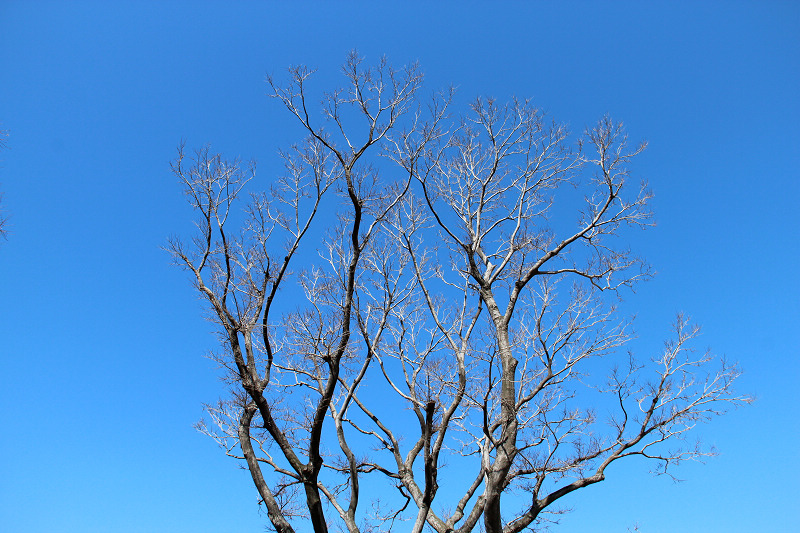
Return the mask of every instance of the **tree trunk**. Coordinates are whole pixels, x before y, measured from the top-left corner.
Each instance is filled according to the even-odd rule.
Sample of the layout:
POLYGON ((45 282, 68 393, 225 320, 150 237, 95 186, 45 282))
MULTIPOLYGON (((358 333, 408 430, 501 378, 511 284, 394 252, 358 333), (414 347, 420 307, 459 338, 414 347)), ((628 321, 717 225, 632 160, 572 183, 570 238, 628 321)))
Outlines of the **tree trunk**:
POLYGON ((501 389, 500 399, 501 405, 501 418, 502 428, 500 437, 497 441, 495 460, 487 476, 486 499, 484 510, 484 522, 486 533, 501 533, 503 529, 500 501, 502 493, 506 485, 506 479, 517 453, 516 444, 518 429, 516 414, 516 372, 517 362, 512 353, 508 335, 508 326, 501 320, 496 322, 497 339, 502 368, 501 389))
POLYGON ((314 475, 312 480, 307 480, 304 484, 307 506, 309 511, 313 529, 315 533, 327 533, 328 529, 317 484, 316 475, 314 475))

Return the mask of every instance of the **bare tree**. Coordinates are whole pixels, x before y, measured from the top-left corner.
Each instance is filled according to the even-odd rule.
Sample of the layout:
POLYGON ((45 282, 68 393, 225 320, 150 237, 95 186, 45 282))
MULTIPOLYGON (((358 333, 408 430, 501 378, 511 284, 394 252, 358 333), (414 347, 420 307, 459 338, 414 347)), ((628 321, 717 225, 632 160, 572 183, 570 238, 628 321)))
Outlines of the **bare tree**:
POLYGON ((574 141, 565 127, 549 120, 528 101, 477 99, 461 117, 448 115, 453 91, 422 101, 422 75, 416 65, 395 71, 384 60, 368 68, 354 52, 343 66, 346 86, 324 95, 319 119, 309 111, 307 83, 313 72, 303 67, 292 68, 286 85, 269 79, 272 95, 294 115, 308 136, 284 154, 285 172, 266 193, 251 194, 243 209, 234 208, 254 174, 254 166, 226 160, 204 147, 188 159, 182 147, 173 167, 198 215, 196 237, 187 243, 174 238, 168 246, 177 264, 189 270, 219 329, 221 351, 217 356, 231 390, 229 397, 207 407, 210 420, 198 426, 247 466, 275 531, 288 532, 309 521, 315 532, 324 532, 334 522, 348 531, 390 530, 403 521, 405 530, 517 532, 544 524, 563 496, 602 480, 610 463, 633 455, 654 461, 656 472, 669 474, 676 463, 710 454, 698 445, 682 446, 687 433, 698 423, 750 399, 731 390, 739 370, 691 348, 698 329, 679 316, 672 341, 646 364, 616 355, 631 337, 631 323, 614 308, 622 291, 650 275, 646 264, 623 245, 623 230, 650 225, 647 185, 630 183, 628 164, 645 146, 629 147, 622 126, 606 117, 574 141))

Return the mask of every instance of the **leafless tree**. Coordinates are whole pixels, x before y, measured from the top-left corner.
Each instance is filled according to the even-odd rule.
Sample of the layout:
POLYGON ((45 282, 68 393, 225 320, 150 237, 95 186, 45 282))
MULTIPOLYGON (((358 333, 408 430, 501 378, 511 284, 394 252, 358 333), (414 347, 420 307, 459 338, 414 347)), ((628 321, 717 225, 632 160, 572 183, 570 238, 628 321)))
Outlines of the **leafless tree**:
POLYGON ((632 455, 652 460, 656 472, 670 474, 675 464, 711 453, 698 445, 683 445, 694 425, 749 399, 732 391, 739 369, 691 348, 698 329, 681 316, 664 350, 646 362, 616 355, 631 337, 631 323, 614 308, 622 291, 650 275, 646 264, 624 246, 624 230, 650 225, 647 185, 631 182, 628 165, 644 146, 629 147, 622 125, 605 118, 574 141, 564 126, 548 120, 530 101, 477 99, 463 115, 450 114, 452 90, 426 101, 420 96, 423 76, 416 65, 395 71, 384 60, 368 68, 354 52, 343 65, 346 87, 324 94, 321 118, 311 113, 307 85, 313 71, 294 67, 285 85, 269 78, 272 95, 299 121, 307 138, 284 153, 285 171, 268 192, 251 194, 243 209, 235 208, 256 171, 254 165, 225 160, 205 147, 189 158, 181 147, 173 168, 198 215, 196 236, 188 243, 174 238, 168 246, 177 264, 188 270, 218 325, 221 350, 217 356, 231 395, 206 409, 210 420, 198 426, 248 467, 274 530, 286 533, 309 522, 314 531, 323 532, 333 523, 350 532, 391 529, 399 522, 404 530, 515 532, 539 527, 560 510, 553 504, 578 489, 602 481, 610 463, 632 455))

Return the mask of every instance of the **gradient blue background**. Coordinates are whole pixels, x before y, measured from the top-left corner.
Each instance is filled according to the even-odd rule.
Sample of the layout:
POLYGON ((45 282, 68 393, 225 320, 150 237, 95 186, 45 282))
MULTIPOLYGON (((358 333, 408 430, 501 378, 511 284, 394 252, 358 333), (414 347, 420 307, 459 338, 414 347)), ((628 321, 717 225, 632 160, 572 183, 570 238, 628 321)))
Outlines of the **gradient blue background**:
POLYGON ((32 2, 0 1, 0 128, 10 131, 9 149, 0 153, 0 188, 10 220, 9 239, 0 246, 0 530, 11 532, 261 532, 268 518, 258 513, 250 477, 193 428, 204 402, 212 402, 222 391, 213 363, 201 357, 215 342, 189 281, 160 248, 169 235, 188 232, 190 216, 168 165, 181 138, 192 148, 208 142, 229 156, 258 159, 262 184, 280 169, 276 149, 294 141, 296 129, 278 105, 266 98, 265 75, 301 62, 319 68, 318 88, 338 83, 337 68, 352 47, 373 61, 385 53, 395 65, 420 60, 430 90, 456 84, 461 103, 478 95, 532 97, 556 119, 579 131, 605 113, 625 122, 631 138, 651 143, 633 169, 652 184, 658 227, 631 239, 632 246, 650 260, 659 275, 626 299, 626 308, 638 310, 638 347, 658 349, 676 312, 686 311, 705 327, 701 342, 741 364, 747 372, 738 389, 758 396, 757 403, 700 428, 697 434, 721 453, 705 465, 687 464, 678 473, 684 483, 648 476, 645 463, 635 462, 610 468, 606 482, 575 493, 567 503, 575 509, 553 531, 625 531, 637 524, 642 532, 800 532, 797 392, 800 375, 800 286, 798 282, 800 185, 800 4, 793 2, 583 2, 477 3, 469 2, 283 3, 123 2, 32 2))

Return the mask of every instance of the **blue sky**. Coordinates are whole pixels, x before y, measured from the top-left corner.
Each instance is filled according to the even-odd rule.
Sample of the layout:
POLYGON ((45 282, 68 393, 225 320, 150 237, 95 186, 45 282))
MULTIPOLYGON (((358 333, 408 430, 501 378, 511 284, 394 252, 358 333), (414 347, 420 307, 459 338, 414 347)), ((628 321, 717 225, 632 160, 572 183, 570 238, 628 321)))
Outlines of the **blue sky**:
POLYGON ((277 104, 266 97, 265 75, 299 63, 319 68, 318 87, 330 86, 347 52, 355 47, 370 61, 385 55, 397 65, 419 60, 430 90, 455 84, 461 103, 478 95, 533 97, 538 105, 577 132, 606 113, 624 122, 632 139, 650 142, 633 169, 653 187, 657 227, 631 240, 631 245, 650 261, 659 275, 626 298, 626 307, 637 311, 638 345, 659 347, 676 312, 683 310, 704 326, 703 343, 744 366, 740 390, 757 396, 759 401, 700 428, 698 434, 721 453, 705 465, 687 464, 678 472, 684 483, 648 476, 645 463, 612 467, 606 481, 576 494, 560 531, 623 531, 637 523, 644 533, 683 531, 800 531, 796 489, 798 421, 795 392, 800 371, 800 290, 796 273, 800 251, 797 219, 800 185, 800 5, 793 2, 713 2, 303 3, 290 7, 278 3, 130 2, 0 2, 0 129, 9 130, 8 149, 0 153, 0 188, 10 220, 8 240, 0 244, 0 401, 4 429, 0 443, 0 525, 8 532, 200 532, 261 531, 267 519, 258 513, 250 477, 191 426, 202 415, 201 406, 222 394, 214 363, 202 357, 215 342, 190 283, 160 248, 170 235, 188 231, 190 215, 168 166, 182 138, 191 148, 209 142, 225 155, 257 159, 264 184, 280 168, 276 150, 296 140, 297 130, 277 104))

